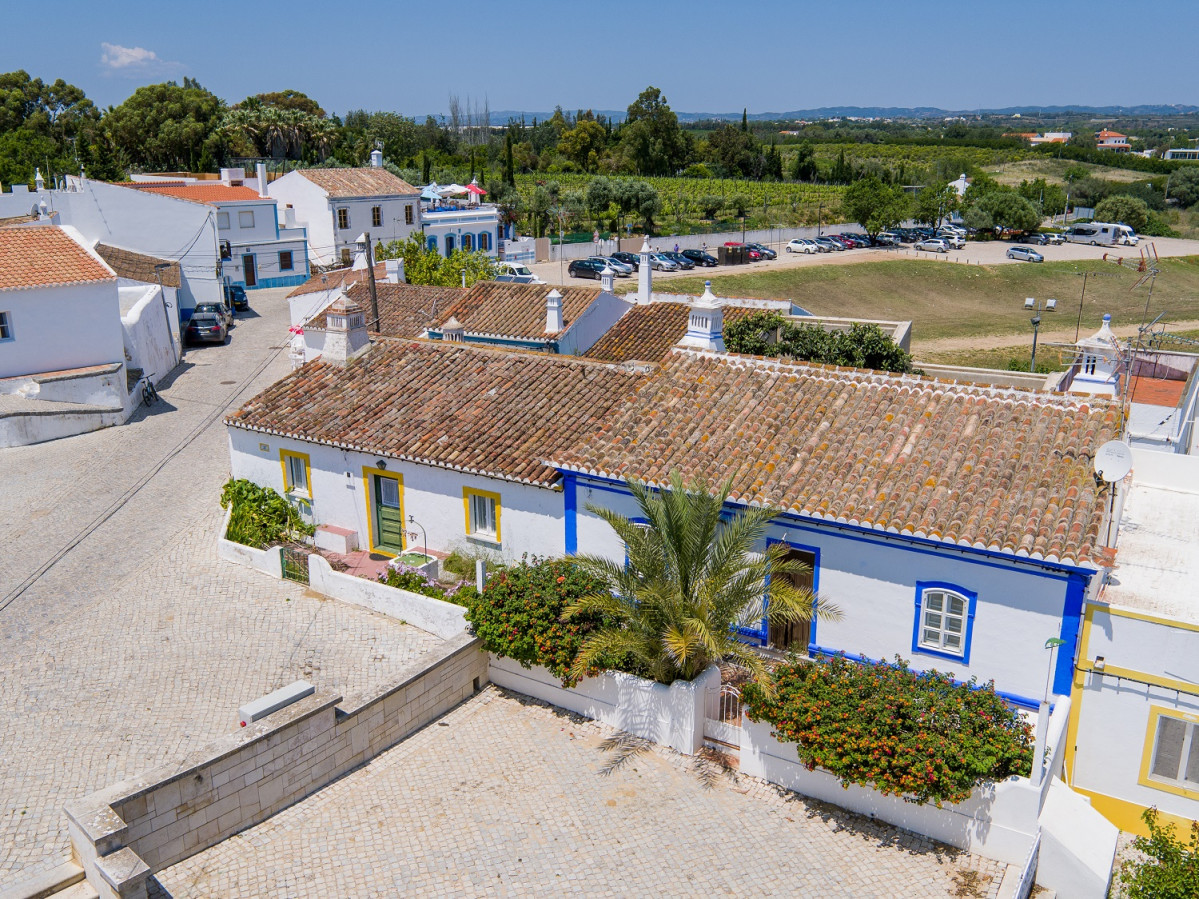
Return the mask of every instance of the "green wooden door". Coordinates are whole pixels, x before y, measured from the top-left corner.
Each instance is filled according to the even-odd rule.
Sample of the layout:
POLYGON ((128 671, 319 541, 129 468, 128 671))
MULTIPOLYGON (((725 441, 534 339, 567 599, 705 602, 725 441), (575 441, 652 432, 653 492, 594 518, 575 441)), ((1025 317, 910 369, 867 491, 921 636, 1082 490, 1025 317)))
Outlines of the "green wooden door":
POLYGON ((403 551, 404 541, 404 525, 400 499, 399 479, 381 475, 374 475, 375 516, 376 520, 376 547, 385 551, 398 554, 403 551))

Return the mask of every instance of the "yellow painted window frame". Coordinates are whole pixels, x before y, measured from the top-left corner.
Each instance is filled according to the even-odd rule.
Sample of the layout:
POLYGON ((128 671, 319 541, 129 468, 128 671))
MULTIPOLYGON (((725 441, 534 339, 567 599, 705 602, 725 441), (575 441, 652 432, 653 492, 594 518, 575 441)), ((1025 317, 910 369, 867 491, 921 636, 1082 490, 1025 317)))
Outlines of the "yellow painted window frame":
POLYGON ((313 494, 310 458, 310 454, 290 450, 280 449, 280 462, 283 476, 284 494, 290 494, 295 493, 311 500, 313 494), (303 462, 307 487, 305 491, 296 491, 290 482, 287 457, 299 458, 303 462))
MULTIPOLYGON (((1159 719, 1164 716, 1183 721, 1194 726, 1199 726, 1199 714, 1187 712, 1162 706, 1152 705, 1150 709, 1142 760, 1138 783, 1143 786, 1193 799, 1199 799, 1199 788, 1189 788, 1153 778, 1150 773, 1152 765, 1159 719)), ((1185 758, 1181 761, 1185 765, 1185 758)))
POLYGON ((463 498, 465 521, 465 534, 472 539, 498 545, 502 543, 501 517, 501 495, 497 492, 463 487, 463 498), (477 496, 492 499, 495 505, 495 533, 494 537, 484 534, 475 534, 472 528, 470 501, 471 496, 477 496))
MULTIPOLYGON (((375 522, 375 511, 373 499, 373 476, 378 475, 398 480, 401 519, 403 519, 405 502, 404 495, 404 483, 402 474, 375 467, 362 466, 362 474, 366 511, 369 551, 394 558, 396 554, 388 550, 376 547, 375 522)), ((406 532, 402 532, 402 550, 407 548, 406 532)))

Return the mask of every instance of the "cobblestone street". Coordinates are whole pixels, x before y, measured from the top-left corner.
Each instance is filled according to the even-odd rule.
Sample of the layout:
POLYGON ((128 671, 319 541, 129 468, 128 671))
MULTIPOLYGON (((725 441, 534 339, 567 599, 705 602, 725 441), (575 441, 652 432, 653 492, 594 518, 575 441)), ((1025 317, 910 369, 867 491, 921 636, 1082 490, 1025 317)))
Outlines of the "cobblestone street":
POLYGON ((190 349, 173 377, 161 387, 162 401, 137 413, 127 425, 34 446, 0 450, 0 754, 0 886, 61 862, 69 850, 62 806, 66 801, 166 761, 233 729, 238 705, 299 678, 343 693, 385 678, 432 644, 435 638, 390 619, 332 601, 216 558, 215 536, 222 514, 216 501, 229 470, 223 413, 288 371, 285 289, 252 293, 253 314, 240 316, 229 345, 190 349))
POLYGON ((491 686, 440 720, 327 788, 265 822, 160 873, 151 897, 272 896, 301 897, 356 896, 751 896, 898 897, 995 896, 1005 867, 818 803, 811 803, 757 780, 731 774, 664 749, 625 755, 601 747, 612 730, 491 686))

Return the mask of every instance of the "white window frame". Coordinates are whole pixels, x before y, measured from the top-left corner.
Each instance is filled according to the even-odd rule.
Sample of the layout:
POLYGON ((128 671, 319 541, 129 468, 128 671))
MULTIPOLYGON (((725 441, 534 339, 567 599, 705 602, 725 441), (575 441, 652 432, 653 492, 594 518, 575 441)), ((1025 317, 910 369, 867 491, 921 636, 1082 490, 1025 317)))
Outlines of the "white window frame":
POLYGON ((466 492, 468 536, 493 543, 500 543, 500 516, 501 506, 499 497, 494 493, 467 488, 466 492))
POLYGON ((917 623, 916 650, 964 658, 967 654, 967 646, 971 608, 971 598, 948 587, 930 586, 921 590, 919 619, 917 623), (956 637, 956 647, 952 642, 956 637))
POLYGON ((283 451, 283 456, 286 474, 285 493, 311 498, 311 486, 309 482, 309 461, 305 456, 287 451, 283 451))
POLYGON ((239 210, 239 228, 245 229, 248 228, 253 228, 255 223, 253 210, 239 210))
POLYGON ((229 230, 230 226, 230 220, 228 212, 217 212, 217 222, 219 230, 229 230))

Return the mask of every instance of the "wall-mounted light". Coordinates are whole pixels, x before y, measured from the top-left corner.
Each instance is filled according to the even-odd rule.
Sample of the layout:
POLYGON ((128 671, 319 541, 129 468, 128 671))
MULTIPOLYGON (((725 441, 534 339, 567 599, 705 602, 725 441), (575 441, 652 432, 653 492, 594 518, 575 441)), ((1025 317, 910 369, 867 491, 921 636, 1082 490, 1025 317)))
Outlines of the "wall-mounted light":
POLYGON ((387 470, 387 464, 385 460, 379 459, 376 463, 376 467, 381 470, 387 470))
POLYGON ((1093 666, 1095 670, 1101 671, 1105 670, 1105 656, 1097 656, 1094 661, 1093 666))

